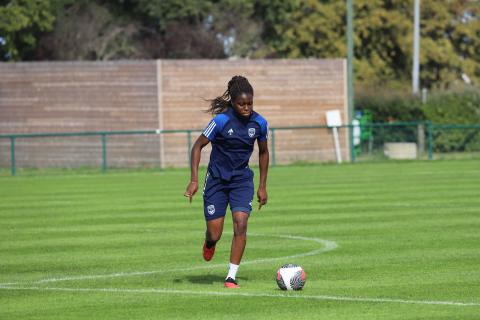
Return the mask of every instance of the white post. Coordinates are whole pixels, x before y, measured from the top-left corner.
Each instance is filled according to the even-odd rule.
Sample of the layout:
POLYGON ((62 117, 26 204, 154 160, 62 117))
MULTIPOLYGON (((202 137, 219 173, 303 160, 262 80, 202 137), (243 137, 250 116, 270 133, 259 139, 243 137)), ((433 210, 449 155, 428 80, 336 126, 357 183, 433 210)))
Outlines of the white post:
POLYGON ((412 83, 413 94, 416 95, 419 93, 419 64, 420 42, 420 0, 415 0, 414 7, 414 26, 413 57, 412 83))
POLYGON ((334 127, 332 128, 333 132, 334 141, 336 157, 337 163, 342 163, 342 159, 341 154, 339 140, 338 132, 338 128, 336 127, 334 127))

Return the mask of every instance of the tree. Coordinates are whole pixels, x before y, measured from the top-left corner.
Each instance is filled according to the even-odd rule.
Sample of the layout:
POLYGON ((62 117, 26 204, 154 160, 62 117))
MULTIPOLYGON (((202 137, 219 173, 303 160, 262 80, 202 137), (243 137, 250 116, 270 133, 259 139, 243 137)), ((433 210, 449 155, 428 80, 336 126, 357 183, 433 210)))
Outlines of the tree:
POLYGON ((13 0, 9 1, 0 1, 0 60, 22 60, 26 58, 36 49, 38 37, 41 33, 52 29, 54 18, 50 1, 46 0, 13 0))
POLYGON ((254 50, 260 46, 259 26, 249 19, 253 12, 253 0, 165 0, 161 1, 139 0, 135 10, 140 15, 150 30, 154 30, 163 40, 164 50, 160 57, 175 58, 224 58, 228 56, 249 56, 254 50))
POLYGON ((480 80, 480 9, 478 5, 474 7, 473 2, 465 0, 448 1, 434 0, 422 0, 422 29, 421 34, 422 38, 421 53, 421 80, 424 86, 429 87, 448 88, 460 82, 462 74, 466 75, 478 84, 480 80))
POLYGON ((94 1, 83 0, 77 1, 64 1, 57 1, 57 18, 52 32, 42 36, 36 55, 36 59, 49 60, 106 60, 136 58, 143 58, 136 41, 139 31, 139 24, 128 17, 120 14, 107 6, 103 6, 94 1))
MULTIPOLYGON (((381 0, 354 0, 355 77, 360 85, 383 86, 387 84, 394 87, 407 87, 411 76, 413 29, 413 0, 403 1, 381 0)), ((475 84, 480 82, 480 60, 479 49, 480 43, 479 6, 468 0, 423 0, 421 22, 421 84, 426 87, 449 87, 460 81, 462 74, 467 75, 475 84)), ((271 1, 259 0, 256 4, 255 17, 263 20, 264 26, 262 37, 268 48, 264 56, 290 58, 313 57, 321 58, 330 57, 344 57, 346 53, 346 19, 345 2, 336 0, 292 0, 288 1, 276 0, 271 1)))
MULTIPOLYGON (((31 59, 105 60, 139 58, 215 58, 238 57, 263 58, 337 58, 346 56, 346 0, 127 0, 0 0, 0 59, 26 60, 31 59)), ((479 1, 459 0, 422 0, 421 21, 421 85, 430 88, 448 88, 469 80, 476 85, 480 82, 480 6, 475 4, 479 1)), ((369 87, 410 88, 413 30, 413 0, 398 1, 388 0, 354 0, 354 34, 355 50, 354 66, 357 86, 369 87)))
POLYGON ((276 0, 272 1, 261 0, 257 2, 256 19, 263 21, 263 36, 272 56, 290 58, 321 57, 319 58, 346 56, 346 40, 345 36, 346 24, 346 6, 344 1, 289 0, 291 1, 276 0))
POLYGON ((217 38, 210 22, 211 12, 213 9, 212 1, 204 0, 164 0, 160 1, 142 0, 138 0, 134 5, 134 11, 143 22, 144 30, 142 36, 145 40, 145 44, 144 48, 151 52, 148 55, 155 58, 226 58, 221 41, 217 38))

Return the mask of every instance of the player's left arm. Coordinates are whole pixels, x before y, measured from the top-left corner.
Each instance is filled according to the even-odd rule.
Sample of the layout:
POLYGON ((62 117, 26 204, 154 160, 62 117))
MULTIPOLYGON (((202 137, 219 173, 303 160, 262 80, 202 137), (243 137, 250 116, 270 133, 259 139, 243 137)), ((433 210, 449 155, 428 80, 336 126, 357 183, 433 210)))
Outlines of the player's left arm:
POLYGON ((259 209, 267 203, 268 196, 266 188, 267 179, 269 163, 269 159, 268 140, 258 140, 259 154, 259 167, 260 173, 259 184, 257 192, 257 196, 259 204, 259 209))

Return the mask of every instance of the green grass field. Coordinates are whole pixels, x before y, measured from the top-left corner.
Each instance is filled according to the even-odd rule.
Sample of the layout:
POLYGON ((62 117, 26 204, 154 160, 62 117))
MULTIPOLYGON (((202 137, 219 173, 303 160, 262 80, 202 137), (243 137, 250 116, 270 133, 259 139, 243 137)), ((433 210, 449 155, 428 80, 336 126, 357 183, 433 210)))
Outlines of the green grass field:
POLYGON ((204 228, 201 194, 197 195, 191 205, 182 195, 189 175, 187 170, 95 174, 37 175, 0 178, 0 319, 345 319, 480 319, 480 163, 476 161, 438 161, 434 162, 393 162, 377 164, 284 166, 271 168, 269 176, 269 204, 259 212, 255 210, 250 219, 247 249, 238 276, 241 288, 237 290, 223 289, 223 281, 227 268, 231 236, 231 216, 227 215, 225 233, 211 262, 204 262, 201 256, 204 228), (307 284, 302 292, 284 292, 279 290, 274 279, 277 268, 286 263, 301 264, 307 273, 307 284))

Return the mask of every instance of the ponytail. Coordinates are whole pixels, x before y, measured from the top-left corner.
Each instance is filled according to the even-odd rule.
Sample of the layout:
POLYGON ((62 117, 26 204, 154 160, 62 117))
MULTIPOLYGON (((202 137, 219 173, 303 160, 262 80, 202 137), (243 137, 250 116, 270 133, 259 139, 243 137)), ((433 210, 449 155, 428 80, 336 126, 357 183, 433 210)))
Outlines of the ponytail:
POLYGON ((234 76, 228 83, 227 89, 222 95, 210 100, 210 107, 205 112, 215 115, 226 111, 233 101, 240 95, 244 93, 253 95, 253 88, 246 77, 241 76, 234 76))

